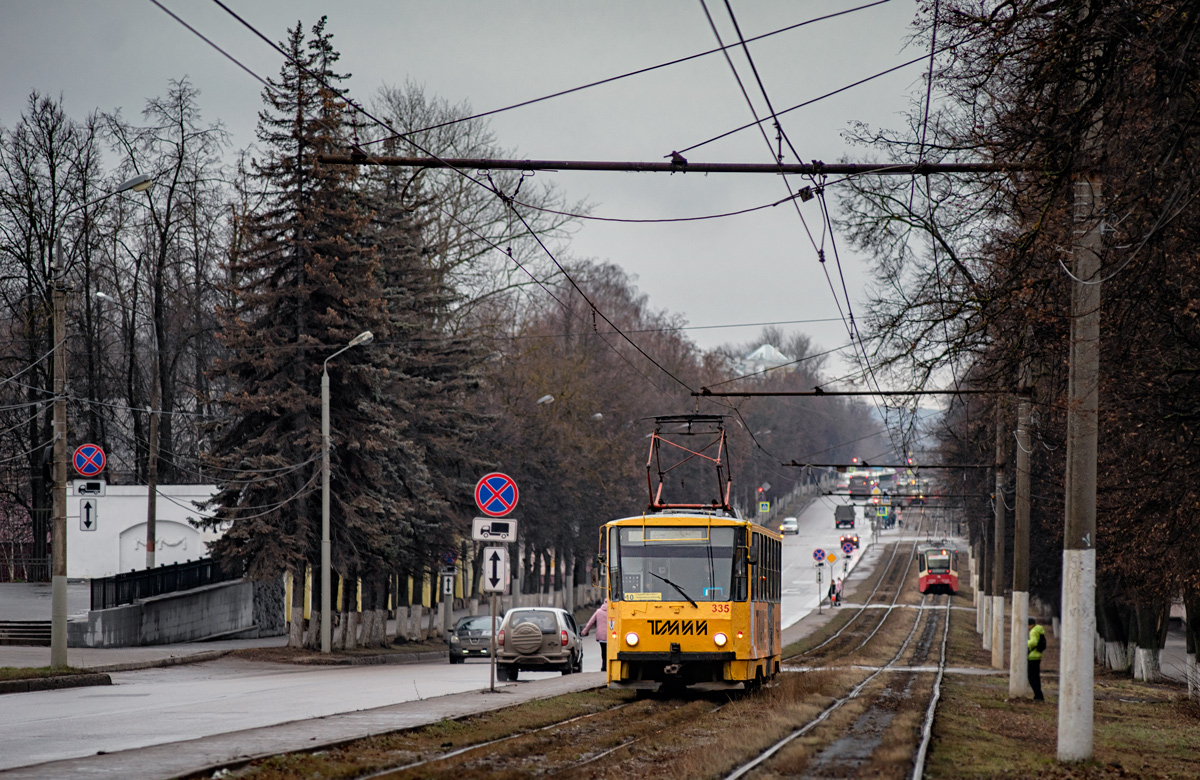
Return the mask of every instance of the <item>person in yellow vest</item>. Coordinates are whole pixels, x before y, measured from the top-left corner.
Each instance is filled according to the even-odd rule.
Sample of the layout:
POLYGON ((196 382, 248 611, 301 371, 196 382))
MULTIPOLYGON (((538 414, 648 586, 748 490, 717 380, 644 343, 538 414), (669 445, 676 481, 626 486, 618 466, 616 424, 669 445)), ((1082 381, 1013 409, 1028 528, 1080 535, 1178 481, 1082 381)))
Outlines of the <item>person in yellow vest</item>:
POLYGON ((1040 678, 1040 665, 1042 654, 1046 647, 1045 630, 1036 617, 1028 617, 1029 631, 1027 665, 1029 682, 1034 692, 1034 701, 1044 701, 1040 678))

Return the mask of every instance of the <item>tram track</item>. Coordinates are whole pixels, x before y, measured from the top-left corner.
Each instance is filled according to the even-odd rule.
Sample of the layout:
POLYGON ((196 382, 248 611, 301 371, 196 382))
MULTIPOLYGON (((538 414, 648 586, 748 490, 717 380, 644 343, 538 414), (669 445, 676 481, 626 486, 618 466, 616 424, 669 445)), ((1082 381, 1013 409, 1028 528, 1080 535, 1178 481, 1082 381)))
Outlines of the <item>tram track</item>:
MULTIPOLYGON (((919 541, 914 541, 905 559, 903 571, 898 568, 897 554, 901 547, 899 543, 893 544, 892 552, 884 571, 880 576, 874 588, 846 623, 819 644, 782 660, 782 664, 794 663, 802 659, 806 662, 820 662, 823 658, 843 657, 859 651, 871 641, 896 609, 901 606, 899 599, 906 586, 919 541), (890 594, 891 600, 883 610, 870 605, 876 602, 882 588, 884 599, 890 594), (823 650, 820 655, 813 655, 823 650)), ((917 525, 916 535, 919 539, 929 519, 922 508, 921 518, 917 525)))
MULTIPOLYGON (((648 772, 664 778, 793 776, 823 780, 834 777, 878 776, 892 778, 921 777, 945 669, 951 597, 927 595, 914 604, 915 585, 909 583, 914 555, 900 542, 894 545, 866 603, 887 598, 889 606, 873 609, 878 621, 871 621, 864 608, 850 618, 859 628, 841 627, 834 638, 790 658, 808 661, 804 670, 787 671, 762 690, 734 695, 695 695, 616 700, 619 694, 606 691, 600 708, 568 717, 533 717, 524 730, 496 731, 497 715, 489 716, 491 732, 475 744, 462 744, 478 732, 468 721, 452 732, 456 746, 428 736, 348 750, 368 752, 358 772, 306 773, 305 776, 395 780, 480 778, 557 777, 584 780, 644 777, 648 772), (913 614, 911 626, 891 618, 913 614), (837 665, 824 663, 836 654, 837 665)), ((914 532, 921 538, 932 514, 922 510, 914 532)), ((263 775, 271 780, 297 774, 263 775)))
POLYGON ((354 780, 402 780, 409 778, 511 777, 534 774, 544 777, 566 777, 579 770, 599 763, 669 731, 679 730, 698 719, 718 713, 726 703, 712 707, 711 702, 702 699, 680 700, 638 699, 596 712, 565 719, 539 727, 410 762, 377 769, 369 774, 356 775, 354 780), (644 724, 653 724, 654 728, 647 731, 644 724))
MULTIPOLYGON (((725 775, 725 780, 740 780, 760 769, 767 770, 780 754, 799 738, 811 733, 843 707, 871 691, 865 712, 840 734, 828 735, 820 741, 825 747, 803 761, 805 778, 844 777, 855 776, 856 772, 848 771, 847 762, 861 765, 870 761, 870 755, 854 755, 855 737, 860 744, 865 731, 876 732, 866 741, 878 744, 894 716, 874 717, 880 712, 893 713, 897 708, 896 699, 911 699, 914 687, 919 685, 921 672, 897 670, 899 663, 911 645, 914 651, 907 665, 911 667, 924 663, 928 656, 938 624, 942 627, 941 646, 934 685, 921 724, 921 734, 930 736, 940 683, 946 662, 951 597, 947 595, 941 609, 926 609, 924 597, 908 634, 888 662, 872 671, 842 696, 835 699, 814 717, 725 775), (876 691, 871 687, 886 672, 895 674, 876 691), (824 772, 832 764, 838 764, 837 772, 824 772), (917 637, 918 627, 925 628, 917 637)), ((925 736, 913 752, 914 779, 921 776, 929 737, 925 736)), ((785 774, 795 774, 790 768, 785 774)))
POLYGON ((384 768, 369 774, 357 776, 356 780, 372 780, 391 776, 397 773, 452 759, 453 758, 489 748, 496 745, 565 726, 569 724, 599 716, 611 714, 626 707, 630 704, 626 702, 604 710, 565 719, 533 729, 521 731, 495 739, 467 746, 414 762, 384 768))

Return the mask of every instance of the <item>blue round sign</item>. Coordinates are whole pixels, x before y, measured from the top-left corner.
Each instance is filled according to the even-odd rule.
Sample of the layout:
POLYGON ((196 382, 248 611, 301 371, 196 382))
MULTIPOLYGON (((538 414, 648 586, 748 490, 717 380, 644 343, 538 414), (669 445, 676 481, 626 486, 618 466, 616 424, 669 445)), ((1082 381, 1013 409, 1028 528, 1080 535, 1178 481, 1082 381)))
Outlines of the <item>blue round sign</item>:
POLYGON ((854 544, 849 541, 842 544, 842 549, 845 555, 849 556, 853 553, 854 549, 854 544))
POLYGON ((99 446, 92 444, 83 444, 76 448, 73 455, 73 465, 77 472, 83 476, 88 477, 97 476, 105 467, 105 454, 99 446))
POLYGON ((819 562, 823 562, 826 557, 826 552, 822 549, 818 548, 813 551, 813 557, 815 561, 819 562))

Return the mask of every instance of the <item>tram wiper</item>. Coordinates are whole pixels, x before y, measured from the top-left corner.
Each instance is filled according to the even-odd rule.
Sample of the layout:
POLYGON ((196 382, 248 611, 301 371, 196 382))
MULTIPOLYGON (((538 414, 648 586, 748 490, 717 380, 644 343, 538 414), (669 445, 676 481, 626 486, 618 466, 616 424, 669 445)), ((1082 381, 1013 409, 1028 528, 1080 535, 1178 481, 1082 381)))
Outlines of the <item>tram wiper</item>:
POLYGON ((693 607, 698 609, 698 605, 680 586, 668 579, 653 572, 647 572, 652 576, 656 577, 677 590, 693 607))

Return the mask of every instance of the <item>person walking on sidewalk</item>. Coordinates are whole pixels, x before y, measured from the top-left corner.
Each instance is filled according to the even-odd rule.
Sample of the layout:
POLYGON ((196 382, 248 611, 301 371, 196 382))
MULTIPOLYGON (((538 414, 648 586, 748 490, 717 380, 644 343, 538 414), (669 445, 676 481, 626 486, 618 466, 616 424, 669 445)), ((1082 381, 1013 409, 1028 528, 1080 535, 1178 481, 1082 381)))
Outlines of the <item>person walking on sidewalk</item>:
POLYGON ((841 578, 836 579, 835 596, 835 605, 840 607, 842 602, 843 582, 841 578))
POLYGON ((1046 647, 1045 630, 1036 617, 1028 617, 1029 631, 1027 665, 1028 678, 1034 693, 1034 701, 1045 701, 1041 686, 1040 677, 1040 665, 1042 654, 1046 647))
POLYGON ((601 660, 601 671, 607 671, 607 655, 606 651, 607 645, 607 600, 604 600, 594 613, 585 626, 581 634, 583 636, 587 636, 594 626, 596 633, 596 640, 600 648, 601 660))

